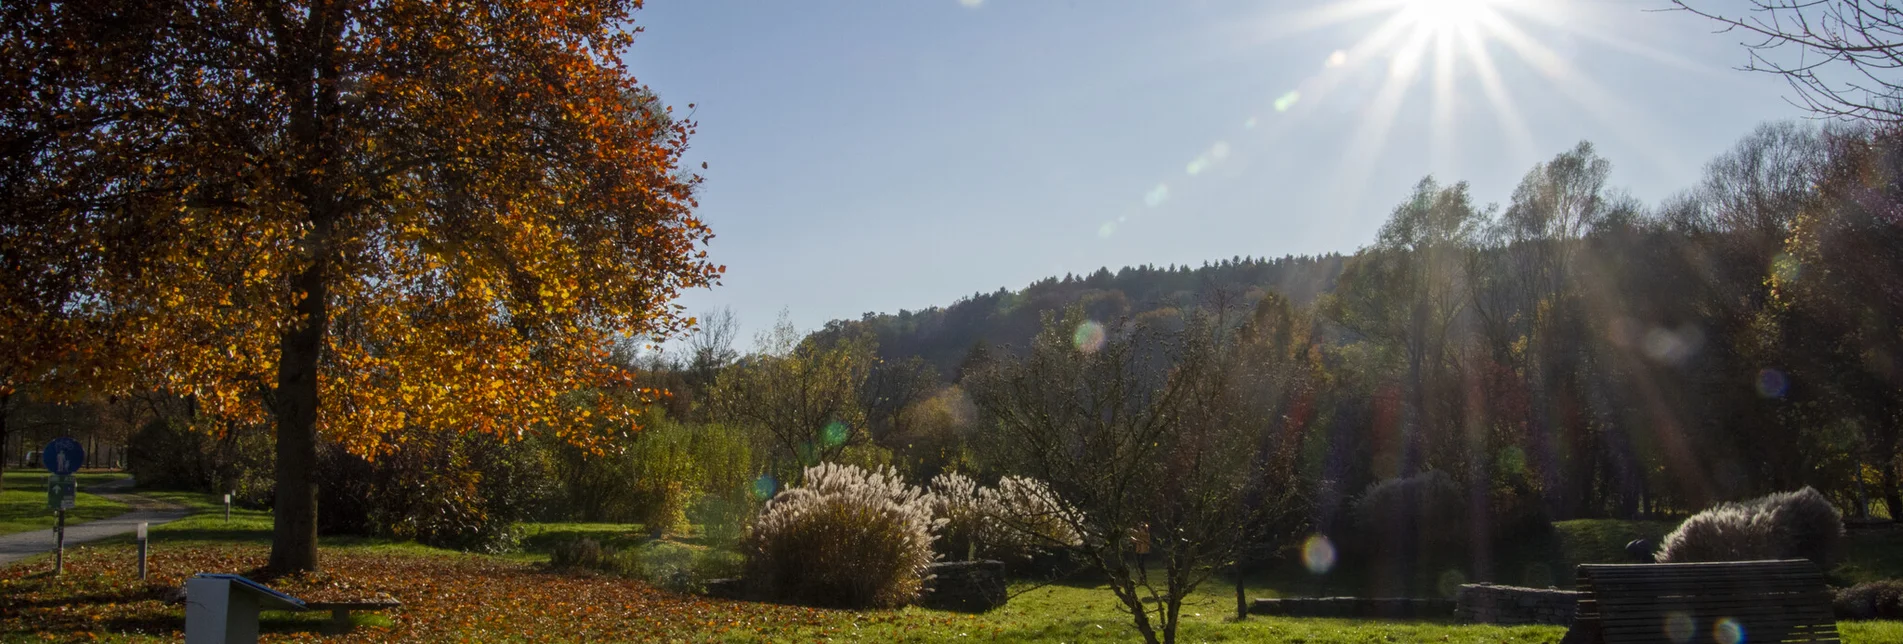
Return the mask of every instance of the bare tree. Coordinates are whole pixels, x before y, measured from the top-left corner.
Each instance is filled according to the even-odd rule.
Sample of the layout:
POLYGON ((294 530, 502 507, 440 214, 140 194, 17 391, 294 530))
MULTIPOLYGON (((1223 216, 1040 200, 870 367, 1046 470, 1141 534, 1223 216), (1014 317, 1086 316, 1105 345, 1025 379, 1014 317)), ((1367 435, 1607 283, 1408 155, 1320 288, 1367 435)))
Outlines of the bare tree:
POLYGON ((1061 516, 1083 540, 1080 554, 1098 569, 1146 642, 1174 642, 1183 600, 1220 568, 1230 566, 1260 535, 1261 516, 1278 513, 1289 499, 1289 477, 1267 471, 1288 459, 1263 459, 1253 448, 1261 420, 1243 400, 1246 394, 1234 368, 1237 358, 1218 322, 1194 313, 1177 329, 1120 322, 1104 325, 1086 320, 1080 307, 1061 315, 1045 314, 1044 327, 1024 356, 1005 354, 975 366, 966 377, 974 401, 993 424, 999 457, 1009 469, 1046 481, 1057 496, 1076 511, 1061 516))
POLYGON ((1750 52, 1750 61, 1743 69, 1783 75, 1797 93, 1800 105, 1820 115, 1903 123, 1903 10, 1889 0, 1751 0, 1744 15, 1732 16, 1692 6, 1687 0, 1671 0, 1680 9, 1722 23, 1721 33, 1742 32, 1748 39, 1742 43, 1750 52))
POLYGON ((738 352, 733 347, 739 328, 737 317, 730 307, 723 306, 705 312, 696 320, 697 324, 687 339, 688 369, 693 376, 696 384, 704 385, 713 382, 719 370, 738 358, 738 352))

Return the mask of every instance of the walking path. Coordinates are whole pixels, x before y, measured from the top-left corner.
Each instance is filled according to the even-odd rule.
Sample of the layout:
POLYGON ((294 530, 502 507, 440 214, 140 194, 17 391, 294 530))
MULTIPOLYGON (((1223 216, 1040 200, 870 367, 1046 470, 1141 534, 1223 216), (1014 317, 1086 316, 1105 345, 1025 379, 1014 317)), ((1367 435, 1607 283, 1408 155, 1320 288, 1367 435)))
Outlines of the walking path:
MULTIPOLYGON (((87 487, 85 491, 133 506, 131 511, 114 517, 67 526, 65 542, 69 546, 103 539, 135 531, 138 523, 143 522, 155 525, 180 519, 192 514, 188 508, 132 494, 114 493, 132 487, 133 481, 129 478, 87 487)), ((55 547, 55 535, 52 529, 0 535, 0 567, 37 555, 51 552, 55 547)))

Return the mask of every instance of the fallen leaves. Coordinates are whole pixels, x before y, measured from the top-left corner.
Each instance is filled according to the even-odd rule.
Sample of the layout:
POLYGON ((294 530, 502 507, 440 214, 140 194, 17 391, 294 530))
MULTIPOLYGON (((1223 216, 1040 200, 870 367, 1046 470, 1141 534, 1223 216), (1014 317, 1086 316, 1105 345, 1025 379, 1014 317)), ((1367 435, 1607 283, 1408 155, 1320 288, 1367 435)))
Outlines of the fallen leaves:
MULTIPOLYGON (((804 607, 719 600, 666 592, 639 581, 611 576, 547 571, 538 566, 495 557, 329 550, 323 553, 324 571, 269 580, 271 586, 307 601, 350 601, 388 594, 404 605, 385 614, 390 626, 362 626, 350 635, 323 637, 311 621, 308 631, 266 632, 262 641, 390 642, 499 641, 694 641, 769 639, 789 631, 816 634, 899 618, 895 613, 833 611, 804 607)), ((152 580, 141 583, 134 572, 130 547, 76 548, 68 552, 66 575, 52 578, 43 565, 0 568, 0 640, 87 641, 108 633, 118 639, 178 640, 183 630, 183 607, 165 602, 167 592, 196 572, 253 573, 267 561, 268 550, 258 545, 223 547, 201 546, 162 550, 152 554, 152 580)))

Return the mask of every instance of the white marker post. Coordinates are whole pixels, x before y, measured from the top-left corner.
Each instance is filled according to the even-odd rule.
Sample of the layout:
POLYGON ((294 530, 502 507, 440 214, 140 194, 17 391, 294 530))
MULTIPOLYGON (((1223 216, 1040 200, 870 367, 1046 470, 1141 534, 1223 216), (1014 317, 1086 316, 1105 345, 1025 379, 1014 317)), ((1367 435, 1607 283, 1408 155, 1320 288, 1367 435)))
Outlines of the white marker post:
POLYGON ((227 493, 224 495, 225 515, 224 520, 228 523, 231 517, 231 513, 232 493, 227 493))
POLYGON ((138 570, 139 578, 143 581, 147 579, 148 565, 148 522, 141 522, 137 524, 138 564, 138 570))

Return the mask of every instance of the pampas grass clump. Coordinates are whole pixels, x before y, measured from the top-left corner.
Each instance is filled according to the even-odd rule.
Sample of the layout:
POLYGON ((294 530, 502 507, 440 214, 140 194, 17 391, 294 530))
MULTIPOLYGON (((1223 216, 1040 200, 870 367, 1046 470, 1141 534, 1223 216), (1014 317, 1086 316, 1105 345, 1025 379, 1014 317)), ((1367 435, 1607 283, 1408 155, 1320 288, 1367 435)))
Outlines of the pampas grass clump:
POLYGON ((837 607, 899 607, 918 598, 929 566, 933 561, 932 541, 940 523, 932 515, 930 494, 906 484, 891 467, 871 471, 848 465, 825 463, 805 470, 804 484, 784 490, 771 499, 742 544, 747 558, 744 576, 757 591, 778 600, 837 607))
POLYGON ((936 550, 947 559, 992 559, 1010 562, 1030 559, 1053 550, 1081 545, 1082 541, 1074 528, 1076 513, 1042 482, 1029 477, 1005 476, 996 487, 983 487, 961 473, 949 472, 933 478, 930 483, 933 515, 945 523, 936 550))
POLYGON ((1669 563, 1805 558, 1825 568, 1833 561, 1844 537, 1841 515, 1823 495, 1812 488, 1806 487, 1798 491, 1774 494, 1740 503, 1722 503, 1689 518, 1663 540, 1658 555, 1658 562, 1669 563))

